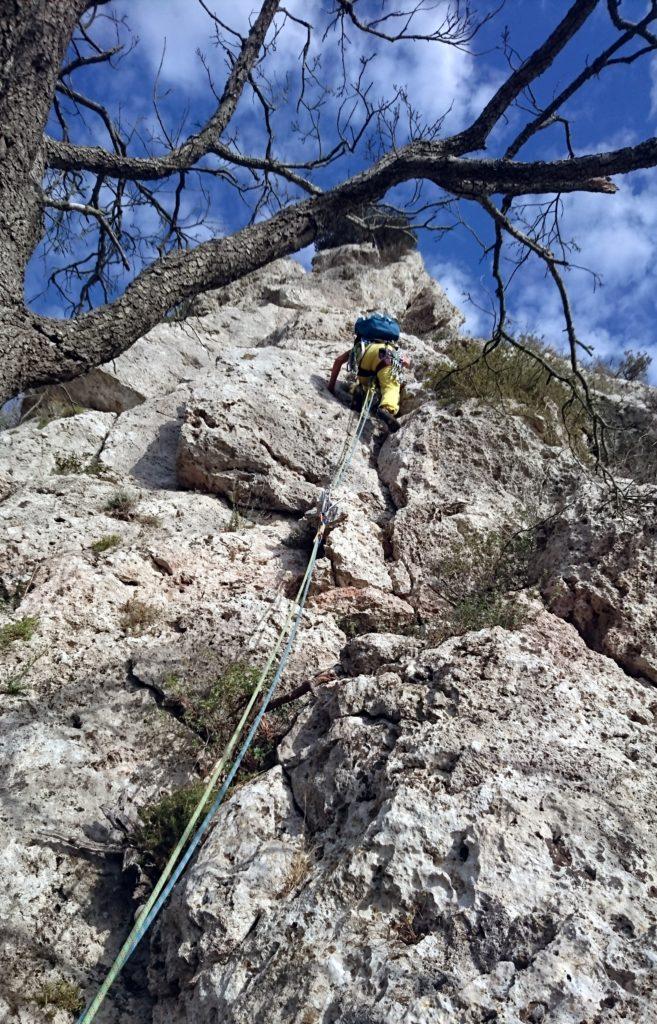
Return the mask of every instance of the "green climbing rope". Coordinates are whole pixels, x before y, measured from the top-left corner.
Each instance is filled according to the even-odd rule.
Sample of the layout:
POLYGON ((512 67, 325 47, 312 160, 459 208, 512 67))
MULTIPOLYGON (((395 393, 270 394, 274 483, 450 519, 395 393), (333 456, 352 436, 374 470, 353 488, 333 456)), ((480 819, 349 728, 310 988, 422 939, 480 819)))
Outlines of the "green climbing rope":
POLYGON ((332 492, 343 480, 348 470, 372 405, 374 390, 371 386, 363 403, 351 445, 345 445, 333 477, 324 493, 320 515, 320 522, 302 581, 265 665, 260 673, 248 703, 225 749, 213 770, 203 793, 145 905, 142 909, 93 1000, 79 1017, 77 1024, 91 1024, 114 981, 161 909, 216 813, 235 774, 253 739, 290 656, 307 597, 320 544, 325 530, 335 509, 331 502, 332 492), (288 640, 271 682, 245 740, 206 816, 187 846, 195 826, 210 798, 226 765, 236 746, 289 630, 288 640))

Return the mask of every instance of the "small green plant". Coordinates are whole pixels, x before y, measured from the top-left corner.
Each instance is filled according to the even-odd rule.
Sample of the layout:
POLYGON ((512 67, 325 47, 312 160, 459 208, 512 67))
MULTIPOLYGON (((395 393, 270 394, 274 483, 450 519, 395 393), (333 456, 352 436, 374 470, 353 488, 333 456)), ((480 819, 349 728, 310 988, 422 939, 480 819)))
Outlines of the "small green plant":
POLYGON ((79 1014, 84 1008, 84 1000, 80 986, 65 980, 61 980, 54 982, 46 982, 42 984, 35 997, 36 1004, 48 1011, 48 1019, 52 1019, 57 1010, 62 1010, 74 1015, 79 1014))
POLYGON ((250 486, 244 487, 240 482, 236 482, 229 500, 232 506, 229 521, 224 528, 225 532, 239 532, 243 530, 252 528, 255 524, 254 517, 255 513, 254 498, 254 493, 250 486))
POLYGON ((26 642, 30 640, 36 631, 38 624, 38 617, 26 616, 15 622, 11 622, 1 627, 0 628, 0 650, 6 649, 13 643, 21 641, 26 642))
POLYGON ((137 499, 135 495, 125 490, 117 490, 109 498, 104 507, 104 511, 109 515, 117 519, 127 521, 133 518, 137 504, 137 499))
POLYGON ((524 613, 519 605, 515 592, 529 587, 531 580, 531 566, 536 544, 535 530, 527 530, 508 537, 495 531, 483 537, 475 535, 463 539, 442 563, 435 590, 445 599, 447 610, 442 620, 430 629, 432 642, 440 642, 448 637, 495 626, 511 629, 517 629, 524 622, 524 613))
POLYGON ((224 740, 231 731, 236 714, 244 705, 245 699, 251 694, 259 676, 259 669, 242 662, 235 662, 227 667, 220 677, 213 681, 205 696, 197 700, 191 700, 187 697, 180 697, 185 713, 185 721, 191 728, 205 739, 215 742, 224 740))
MULTIPOLYGON (((38 428, 42 429, 51 422, 58 419, 71 417, 88 411, 84 407, 75 403, 65 403, 57 401, 52 401, 46 404, 39 403, 34 406, 33 413, 36 417, 38 428)), ((32 418, 30 413, 27 418, 32 418)))
POLYGON ((12 677, 7 683, 4 690, 5 695, 10 696, 23 696, 27 691, 25 687, 18 678, 12 677))
POLYGON ((62 475, 83 473, 84 469, 83 465, 79 457, 74 454, 63 454, 59 453, 54 456, 55 466, 55 473, 62 475))
POLYGON ((91 549, 94 554, 99 555, 109 550, 116 548, 121 542, 121 537, 116 534, 106 534, 91 544, 91 549))
POLYGON ((121 622, 124 632, 135 635, 140 634, 148 630, 160 617, 160 610, 135 596, 127 601, 121 610, 121 622))
POLYGON ((531 351, 563 377, 569 377, 568 367, 562 358, 539 339, 529 336, 522 336, 518 340, 528 352, 504 342, 484 357, 481 344, 475 341, 461 340, 452 342, 444 352, 457 366, 446 373, 443 369, 429 373, 429 384, 439 400, 448 405, 474 398, 493 407, 503 408, 511 401, 527 415, 538 416, 544 424, 544 436, 547 444, 558 444, 565 430, 571 446, 581 459, 588 457, 587 431, 589 423, 587 413, 580 403, 572 401, 572 393, 567 384, 552 376, 549 370, 532 356, 531 351))
POLYGON ((74 454, 65 454, 59 453, 54 456, 55 466, 55 472, 60 475, 75 474, 83 474, 91 476, 102 477, 108 472, 107 467, 102 464, 95 455, 88 463, 84 464, 80 458, 74 454))
POLYGON ((94 456, 86 466, 85 466, 83 471, 86 475, 98 477, 105 477, 109 472, 108 467, 103 464, 97 456, 94 456))
POLYGON ((159 868, 163 867, 169 855, 182 834, 205 789, 205 783, 197 781, 173 791, 141 809, 139 813, 141 821, 130 837, 132 845, 139 850, 146 864, 159 868))
POLYGON ((3 693, 8 696, 23 696, 27 691, 24 681, 34 665, 42 655, 36 655, 15 672, 9 675, 5 682, 3 693))
POLYGON ((510 630, 517 629, 524 621, 523 613, 514 597, 501 594, 495 591, 490 591, 466 596, 454 605, 451 616, 451 625, 455 634, 459 635, 468 632, 499 626, 510 630))

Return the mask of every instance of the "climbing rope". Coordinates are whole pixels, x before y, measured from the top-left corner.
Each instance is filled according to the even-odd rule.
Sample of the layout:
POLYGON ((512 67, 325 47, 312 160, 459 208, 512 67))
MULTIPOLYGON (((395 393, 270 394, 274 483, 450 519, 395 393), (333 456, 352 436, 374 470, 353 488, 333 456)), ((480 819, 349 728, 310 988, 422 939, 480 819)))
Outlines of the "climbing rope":
POLYGON ((266 663, 259 675, 248 703, 225 749, 213 770, 203 793, 155 886, 109 970, 94 999, 78 1018, 77 1024, 91 1024, 117 976, 159 913, 215 816, 250 746, 284 671, 292 651, 308 594, 319 549, 326 528, 337 516, 338 508, 332 499, 332 494, 345 477, 363 431, 373 401, 374 387, 370 386, 362 407, 351 445, 345 445, 333 477, 321 496, 319 508, 319 524, 303 578, 266 663), (219 778, 235 748, 289 630, 289 635, 276 669, 245 739, 212 804, 185 850, 197 822, 217 785, 219 778))

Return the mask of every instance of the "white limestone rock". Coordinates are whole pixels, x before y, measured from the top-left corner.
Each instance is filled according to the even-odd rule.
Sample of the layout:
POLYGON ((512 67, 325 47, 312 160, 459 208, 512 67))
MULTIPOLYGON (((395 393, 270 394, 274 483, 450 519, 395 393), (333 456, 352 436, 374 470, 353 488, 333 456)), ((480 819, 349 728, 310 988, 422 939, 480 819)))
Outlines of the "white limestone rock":
MULTIPOLYGON (((601 481, 581 469, 545 417, 513 404, 495 410, 471 400, 440 409, 421 381, 459 324, 415 254, 384 262, 370 246, 355 246, 318 253, 312 274, 286 260, 195 302, 193 317, 159 326, 120 358, 72 385, 96 411, 0 433, 0 628, 34 620, 22 638, 0 633, 1 864, 0 1019, 36 1024, 53 1010, 55 1024, 66 1024, 64 1011, 38 1005, 43 985, 66 979, 91 998, 148 888, 129 838, 141 808, 208 771, 215 751, 183 721, 188 708, 201 708, 230 664, 262 666, 302 579, 315 526, 312 510, 348 435, 349 411, 325 390, 333 358, 349 346, 355 317, 370 308, 387 308, 401 318, 415 363, 396 436, 368 423, 346 484, 335 496, 342 513, 325 537, 299 637, 278 694, 304 686, 306 696, 266 717, 263 736, 276 737, 291 723, 273 768, 235 789, 153 938, 130 963, 103 1010, 105 1024, 268 1020, 275 1024, 503 1023, 638 1024, 651 1020, 655 956, 655 714, 654 491, 636 448, 615 447, 636 482, 633 505, 615 509, 601 481), (542 521, 519 604, 527 621, 512 631, 487 627, 435 646, 435 625, 444 613, 443 572, 454 552, 542 521), (120 518, 109 508, 120 490, 133 500, 120 518)), ((653 445, 652 391, 619 384, 618 416, 653 445)))
POLYGON ((278 751, 283 767, 253 785, 253 803, 243 789, 226 805, 197 865, 176 893, 160 924, 150 972, 156 1022, 284 1020, 292 1024, 339 1019, 447 1024, 497 1019, 513 1024, 542 1020, 573 1023, 589 1018, 651 1020, 657 950, 651 868, 654 864, 654 809, 649 774, 639 766, 656 760, 651 692, 586 647, 571 627, 547 615, 516 634, 497 629, 455 639, 376 679, 364 675, 321 688, 318 702, 303 714, 278 751), (636 813, 629 822, 626 810, 629 793, 636 813))

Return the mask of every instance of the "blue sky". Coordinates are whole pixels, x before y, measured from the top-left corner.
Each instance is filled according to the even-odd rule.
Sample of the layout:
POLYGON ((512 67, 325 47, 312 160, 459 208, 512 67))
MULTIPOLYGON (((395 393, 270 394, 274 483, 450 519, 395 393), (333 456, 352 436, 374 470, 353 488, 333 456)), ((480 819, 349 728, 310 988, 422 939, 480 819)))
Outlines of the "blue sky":
MULTIPOLYGON (((580 336, 603 356, 618 354, 629 346, 653 353, 652 379, 657 382, 657 347, 655 269, 657 258, 657 169, 618 179, 616 196, 570 195, 563 199, 563 233, 579 245, 573 261, 588 269, 569 272, 568 283, 580 336)), ((211 113, 214 103, 201 53, 220 92, 226 72, 225 58, 213 43, 214 25, 197 0, 116 0, 108 9, 126 20, 139 42, 117 68, 82 68, 73 76, 74 87, 106 104, 115 119, 132 129, 130 152, 164 151, 162 126, 155 120, 152 98, 157 72, 160 117, 168 135, 193 130, 211 113)), ((419 117, 428 123, 445 114, 444 133, 455 131, 473 118, 509 70, 500 46, 502 30, 508 25, 512 47, 523 57, 542 41, 571 4, 557 0, 507 0, 502 11, 472 43, 473 53, 433 43, 384 43, 350 29, 346 57, 348 74, 354 78, 363 57, 376 54, 365 70, 372 96, 389 96, 395 87, 404 87, 419 117)), ((576 154, 631 144, 657 133, 657 63, 650 56, 633 65, 610 69, 587 86, 566 109, 573 125, 573 143, 576 154)), ((463 223, 445 235, 421 234, 420 247, 428 268, 467 315, 467 328, 482 336, 489 330, 493 291, 489 264, 475 236, 487 244, 491 237, 491 228, 475 204, 462 202, 459 210, 463 223)), ((294 132, 290 126, 308 127, 308 114, 294 110, 304 32, 299 25, 279 22, 280 34, 265 67, 281 107, 274 119, 275 154, 282 159, 306 159, 317 154, 312 140, 294 132)), ((558 299, 541 266, 533 257, 514 278, 508 296, 515 330, 533 332, 558 345, 564 339, 558 299)), ((310 55, 323 61, 318 71, 334 89, 319 113, 325 136, 331 142, 335 116, 340 105, 337 36, 332 30, 323 38, 330 0, 287 0, 286 9, 311 21, 317 30, 310 55)), ((226 183, 207 178, 211 204, 207 211, 198 192, 191 189, 184 203, 197 241, 241 227, 249 218, 250 208, 226 183)), ((615 36, 603 1, 583 32, 573 41, 535 90, 539 101, 545 102, 615 36)), ((43 283, 53 268, 72 257, 40 248, 30 266, 26 292, 36 308, 54 315, 64 312, 60 297, 43 283)), ((242 97, 235 122, 239 144, 248 152, 263 153, 264 137, 259 107, 250 89, 242 97)), ((522 159, 565 156, 562 129, 557 125, 543 132, 521 152, 522 159)), ((207 0, 207 5, 231 26, 243 31, 255 6, 252 1, 207 0)), ((365 166, 370 158, 364 145, 315 179, 324 188, 365 166)), ((106 131, 92 113, 70 122, 73 140, 107 145, 106 131)), ((489 154, 499 153, 528 116, 515 110, 490 141, 489 154)), ((157 217, 143 206, 126 216, 127 229, 158 231, 157 217)), ((420 16, 423 27, 431 26, 445 5, 439 0, 420 16)), ((628 17, 640 15, 647 5, 639 0, 626 0, 622 7, 628 17)), ((359 0, 358 12, 381 12, 381 0, 359 0)), ((172 202, 175 182, 163 185, 157 196, 165 206, 172 202)), ((106 21, 99 26, 108 43, 113 37, 111 25, 106 21)), ((496 5, 482 0, 472 5, 482 13, 496 5)), ((130 258, 132 274, 142 265, 136 254, 130 258)), ((355 103, 355 124, 363 110, 355 103)), ((389 199, 404 200, 407 189, 389 199)), ((397 140, 405 141, 403 126, 397 140)), ((129 277, 122 274, 119 288, 129 277)))

